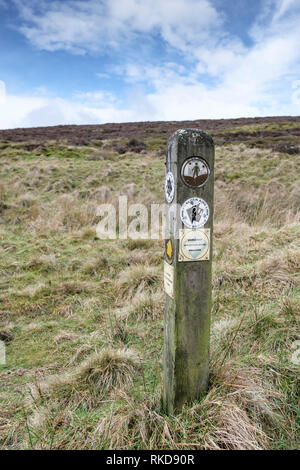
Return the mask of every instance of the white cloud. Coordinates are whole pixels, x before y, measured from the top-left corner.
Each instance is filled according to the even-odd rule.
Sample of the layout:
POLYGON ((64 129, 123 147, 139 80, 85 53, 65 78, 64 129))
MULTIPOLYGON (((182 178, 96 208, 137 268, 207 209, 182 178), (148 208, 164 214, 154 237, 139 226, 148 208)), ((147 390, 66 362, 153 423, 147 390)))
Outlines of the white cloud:
POLYGON ((6 92, 5 83, 0 80, 0 129, 6 129, 20 127, 25 127, 48 126, 59 124, 90 124, 121 121, 123 122, 133 120, 137 117, 132 109, 119 109, 116 101, 111 95, 101 92, 76 93, 72 99, 68 100, 57 97, 46 95, 45 90, 38 90, 31 96, 13 95, 6 92))
MULTIPOLYGON (((194 59, 197 72, 217 77, 223 74, 229 74, 241 65, 241 70, 245 69, 244 62, 259 55, 258 48, 267 50, 265 42, 270 43, 271 36, 275 45, 282 39, 287 48, 285 52, 290 55, 290 48, 295 46, 292 38, 290 44, 285 39, 286 34, 291 36, 291 31, 299 40, 298 27, 300 17, 298 0, 266 0, 261 14, 250 32, 255 43, 252 48, 246 47, 240 39, 229 34, 224 30, 223 17, 214 7, 211 0, 104 0, 100 2, 96 0, 70 0, 62 2, 55 1, 50 3, 33 0, 15 0, 23 19, 21 31, 36 47, 52 51, 62 49, 77 53, 83 53, 100 50, 110 47, 120 48, 134 39, 137 41, 137 35, 146 34, 148 38, 154 34, 159 34, 162 39, 190 59, 194 59)), ((278 65, 278 59, 269 46, 268 63, 274 60, 278 65)), ((133 64, 127 64, 129 74, 133 64)), ((285 55, 279 50, 281 59, 285 55)), ((139 41, 133 47, 138 47, 139 41)))
POLYGON ((20 96, 8 95, 6 92, 6 87, 4 82, 0 80, 0 128, 4 129, 7 128, 18 127, 22 127, 28 115, 35 110, 39 109, 43 106, 45 102, 42 98, 31 96, 20 96))
POLYGON ((0 80, 0 105, 5 103, 6 93, 6 87, 4 82, 0 80))
POLYGON ((147 79, 155 88, 154 92, 147 96, 147 100, 156 111, 157 119, 179 119, 218 118, 265 115, 300 114, 299 103, 293 97, 292 82, 300 76, 300 30, 298 26, 300 20, 299 3, 283 0, 276 0, 277 9, 269 10, 269 16, 262 23, 261 16, 253 29, 257 33, 253 35, 254 43, 251 47, 247 47, 234 37, 222 38, 217 46, 199 46, 194 48, 196 68, 191 73, 188 69, 179 73, 175 68, 167 66, 162 69, 138 69, 137 65, 126 67, 127 77, 131 80, 147 79), (206 82, 199 74, 206 74, 206 82))
POLYGON ((297 0, 277 0, 275 6, 276 4, 275 14, 274 12, 273 22, 276 22, 282 18, 285 14, 290 12, 293 7, 299 7, 299 1, 297 0))
POLYGON ((136 38, 138 34, 158 33, 164 41, 175 48, 186 50, 189 45, 193 45, 208 41, 213 42, 222 22, 222 18, 209 0, 104 0, 100 2, 96 0, 78 1, 71 0, 62 2, 56 1, 51 3, 23 0, 14 0, 19 10, 23 23, 20 30, 32 44, 39 48, 51 51, 62 49, 78 53, 101 50, 108 46, 118 48, 126 42, 136 38))
POLYGON ((107 106, 108 104, 113 105, 117 105, 116 100, 112 93, 106 92, 99 90, 101 91, 86 92, 82 92, 78 91, 74 94, 73 98, 75 102, 76 101, 86 105, 89 106, 93 105, 93 106, 97 105, 98 107, 107 106))
POLYGON ((99 124, 109 122, 122 122, 152 120, 178 120, 203 119, 230 118, 245 116, 253 116, 299 114, 300 106, 298 97, 300 88, 298 82, 287 79, 285 93, 277 95, 276 91, 269 93, 258 86, 254 87, 250 82, 244 81, 233 87, 223 83, 214 88, 201 84, 191 82, 187 84, 180 78, 176 81, 174 74, 174 82, 168 84, 167 80, 157 81, 155 91, 147 94, 136 84, 128 101, 129 105, 125 107, 115 99, 100 91, 77 94, 70 100, 66 100, 59 97, 47 97, 44 92, 39 96, 17 96, 7 94, 3 95, 4 84, 0 80, 0 128, 47 126, 61 124, 99 124))

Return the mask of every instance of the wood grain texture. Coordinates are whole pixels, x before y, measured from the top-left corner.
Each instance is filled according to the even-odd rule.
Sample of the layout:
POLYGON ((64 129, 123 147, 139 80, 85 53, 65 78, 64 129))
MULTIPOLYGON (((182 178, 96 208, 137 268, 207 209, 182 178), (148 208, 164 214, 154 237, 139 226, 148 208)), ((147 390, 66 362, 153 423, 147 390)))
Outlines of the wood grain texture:
MULTIPOLYGON (((165 411, 170 414, 180 410, 184 404, 198 399, 207 391, 209 372, 209 350, 211 299, 213 217, 214 167, 214 144, 211 137, 198 129, 177 130, 169 139, 166 166, 166 172, 170 171, 174 174, 175 186, 175 194, 173 203, 181 204, 191 197, 201 197, 209 205, 210 215, 203 228, 210 228, 211 234, 209 260, 190 262, 178 262, 179 241, 173 233, 172 238, 174 248, 174 300, 166 295, 165 312, 164 374, 163 381, 163 393, 162 400, 165 411), (205 159, 210 169, 210 175, 205 185, 199 188, 192 188, 185 185, 180 176, 181 166, 186 159, 193 156, 199 156, 205 159)), ((184 228, 181 220, 178 228, 184 228)))

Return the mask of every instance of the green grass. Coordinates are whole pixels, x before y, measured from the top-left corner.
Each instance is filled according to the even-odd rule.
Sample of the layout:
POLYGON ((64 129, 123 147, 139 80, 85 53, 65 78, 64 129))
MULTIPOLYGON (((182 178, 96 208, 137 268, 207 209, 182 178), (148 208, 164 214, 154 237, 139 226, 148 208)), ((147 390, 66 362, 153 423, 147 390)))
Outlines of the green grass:
MULTIPOLYGON (((299 308, 299 192, 297 184, 297 156, 278 154, 266 149, 249 149, 243 144, 219 147, 216 152, 216 195, 211 353, 211 381, 209 393, 199 402, 186 406, 180 415, 168 417, 160 409, 160 398, 162 364, 164 295, 162 287, 163 241, 125 240, 101 241, 95 236, 96 206, 102 202, 115 202, 119 194, 128 194, 130 202, 163 203, 164 159, 161 152, 165 145, 165 136, 145 137, 146 153, 137 154, 132 151, 119 155, 112 140, 79 148, 53 143, 27 152, 21 144, 0 144, 0 336, 7 334, 7 364, 0 367, 0 444, 2 448, 83 449, 121 448, 130 449, 223 449, 258 448, 291 449, 297 446, 298 421, 297 416, 297 366, 290 361, 298 332, 299 308), (108 351, 107 370, 98 361, 108 351), (126 355, 133 352, 134 368, 126 355)), ((127 145, 126 139, 116 145, 127 145)))

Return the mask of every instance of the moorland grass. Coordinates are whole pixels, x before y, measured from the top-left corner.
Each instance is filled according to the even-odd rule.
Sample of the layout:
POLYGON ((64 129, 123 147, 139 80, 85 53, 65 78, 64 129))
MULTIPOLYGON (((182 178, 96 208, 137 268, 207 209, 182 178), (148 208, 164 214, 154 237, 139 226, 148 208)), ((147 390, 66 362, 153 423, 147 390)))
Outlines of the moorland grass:
POLYGON ((115 202, 118 195, 128 193, 130 202, 163 203, 164 156, 165 137, 145 138, 146 150, 140 155, 131 150, 122 155, 115 151, 114 140, 81 148, 52 143, 31 149, 27 146, 4 143, 0 147, 0 272, 0 338, 7 343, 7 364, 0 367, 0 446, 6 449, 32 448, 37 449, 289 449, 297 447, 297 414, 298 398, 297 365, 291 360, 299 331, 299 187, 297 180, 297 155, 276 154, 270 149, 250 149, 245 144, 221 146, 216 149, 216 177, 210 390, 201 401, 188 405, 177 416, 166 416, 161 410, 160 401, 163 335, 163 241, 124 240, 102 241, 96 238, 96 206, 101 202, 115 202))

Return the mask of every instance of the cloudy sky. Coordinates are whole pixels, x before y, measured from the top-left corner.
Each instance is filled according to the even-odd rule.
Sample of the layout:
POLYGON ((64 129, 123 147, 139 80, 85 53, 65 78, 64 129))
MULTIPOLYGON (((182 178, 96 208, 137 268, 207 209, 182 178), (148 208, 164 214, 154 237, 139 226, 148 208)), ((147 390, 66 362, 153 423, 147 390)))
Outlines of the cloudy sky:
POLYGON ((300 0, 0 0, 0 129, 8 128, 76 123, 81 124, 150 120, 173 120, 278 115, 300 115, 300 0))

